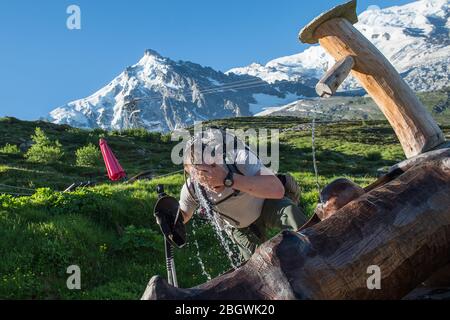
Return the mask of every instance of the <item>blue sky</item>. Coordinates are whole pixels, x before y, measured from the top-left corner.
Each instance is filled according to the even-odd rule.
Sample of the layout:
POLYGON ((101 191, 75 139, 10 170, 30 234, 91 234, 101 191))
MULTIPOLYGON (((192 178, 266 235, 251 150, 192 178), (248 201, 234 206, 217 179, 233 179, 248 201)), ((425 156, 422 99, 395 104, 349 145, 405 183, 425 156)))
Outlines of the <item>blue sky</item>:
MULTIPOLYGON (((138 0, 39 0, 0 0, 0 116, 13 116, 23 119, 38 119, 56 107, 91 94, 108 83, 127 66, 136 63, 148 47, 175 60, 189 60, 224 71, 234 67, 256 62, 264 63, 274 58, 299 52, 306 48, 297 41, 298 30, 318 14, 345 0, 276 0, 271 1, 257 0, 174 0, 170 1, 138 0), (81 30, 68 30, 66 26, 67 15, 66 10, 71 3, 81 7, 81 30)), ((365 10, 370 4, 384 7, 412 2, 411 0, 358 0, 358 12, 365 10)))

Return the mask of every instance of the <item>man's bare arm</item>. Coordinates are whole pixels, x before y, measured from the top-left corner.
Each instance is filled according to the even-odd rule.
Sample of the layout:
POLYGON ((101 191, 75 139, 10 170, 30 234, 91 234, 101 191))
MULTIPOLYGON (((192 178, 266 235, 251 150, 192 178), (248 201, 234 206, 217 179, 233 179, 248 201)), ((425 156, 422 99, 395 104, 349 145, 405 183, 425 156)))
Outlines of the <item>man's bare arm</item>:
MULTIPOLYGON (((249 194, 255 197, 265 199, 280 199, 284 197, 285 190, 283 185, 279 179, 273 174, 260 174, 253 176, 246 176, 238 174, 233 175, 234 182, 233 189, 235 189, 249 194)), ((198 165, 196 167, 197 172, 196 174, 201 183, 207 185, 215 190, 220 191, 224 187, 223 182, 228 172, 221 166, 198 165)))
POLYGON ((279 179, 274 175, 267 175, 245 176, 238 174, 234 174, 234 183, 233 188, 240 191, 247 193, 254 196, 254 197, 266 199, 280 199, 284 197, 285 190, 283 185, 279 179))

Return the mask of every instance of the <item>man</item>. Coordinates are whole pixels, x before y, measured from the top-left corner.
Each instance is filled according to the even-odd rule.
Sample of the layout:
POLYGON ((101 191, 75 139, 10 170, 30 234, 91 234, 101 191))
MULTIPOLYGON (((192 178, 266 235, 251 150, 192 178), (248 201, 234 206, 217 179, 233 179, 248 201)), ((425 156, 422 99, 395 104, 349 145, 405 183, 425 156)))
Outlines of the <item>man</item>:
MULTIPOLYGON (((186 224, 200 203, 199 196, 204 198, 224 223, 232 240, 238 246, 242 260, 248 260, 259 245, 268 239, 268 229, 273 228, 296 230, 304 224, 306 219, 301 209, 285 196, 284 186, 274 173, 262 164, 256 155, 239 139, 232 137, 234 142, 232 148, 227 147, 231 144, 225 143, 224 137, 217 137, 217 132, 195 137, 193 142, 185 148, 184 167, 188 177, 181 191, 180 200, 180 209, 186 224), (210 156, 204 156, 204 150, 210 150, 210 156), (201 152, 195 151, 196 142, 201 152)), ((221 131, 221 135, 226 134, 221 131)))

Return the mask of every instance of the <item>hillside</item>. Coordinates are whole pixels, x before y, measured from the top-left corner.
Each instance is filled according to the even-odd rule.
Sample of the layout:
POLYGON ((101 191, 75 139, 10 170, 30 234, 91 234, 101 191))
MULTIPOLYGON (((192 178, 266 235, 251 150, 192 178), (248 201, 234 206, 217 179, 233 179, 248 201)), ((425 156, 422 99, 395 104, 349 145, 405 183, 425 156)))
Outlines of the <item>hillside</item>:
POLYGON ((97 145, 100 138, 104 137, 127 172, 129 178, 140 172, 151 171, 155 175, 175 171, 168 155, 171 149, 170 135, 163 135, 159 133, 152 133, 137 129, 121 132, 117 131, 107 132, 100 129, 92 131, 84 130, 64 125, 58 125, 42 121, 30 122, 18 120, 14 118, 2 118, 0 123, 0 146, 10 143, 18 146, 22 149, 28 147, 32 142, 30 138, 36 127, 41 127, 50 138, 59 140, 63 147, 64 155, 59 163, 50 165, 41 164, 37 165, 26 161, 22 155, 14 155, 0 154, 0 163, 1 181, 5 184, 11 184, 26 188, 49 187, 58 190, 63 190, 74 182, 104 182, 108 180, 102 160, 96 167, 76 167, 75 162, 75 150, 90 143, 97 145))
MULTIPOLYGON (((170 164, 171 144, 166 136, 137 130, 121 132, 88 131, 41 122, 28 122, 4 117, 0 121, 0 147, 7 143, 16 144, 26 143, 36 127, 41 127, 48 136, 61 142, 65 155, 62 161, 55 165, 39 165, 27 162, 23 157, 23 151, 15 155, 0 153, 0 223, 0 255, 3 261, 0 267, 0 298, 49 299, 138 299, 151 275, 166 275, 162 238, 151 213, 156 199, 155 186, 162 182, 170 194, 178 195, 183 179, 181 173, 149 181, 140 181, 128 184, 107 182, 103 166, 87 168, 76 167, 73 151, 89 142, 95 143, 101 137, 106 138, 129 176, 144 170, 151 170, 157 175, 181 169, 170 164), (73 264, 80 265, 82 274, 82 291, 71 291, 66 288, 66 268, 73 264), (98 182, 98 186, 80 189, 70 193, 58 192, 74 181, 84 181, 89 179, 98 182), (32 196, 17 196, 9 195, 22 192, 33 194, 32 196), (15 189, 4 185, 19 187, 28 189, 15 189)), ((318 123, 316 135, 319 182, 322 187, 336 177, 347 176, 363 186, 374 180, 379 173, 379 169, 393 164, 403 159, 402 151, 390 126, 384 121, 344 121, 339 123, 327 122, 318 123)), ((210 123, 235 128, 278 128, 282 130, 280 152, 281 172, 292 172, 303 188, 302 205, 310 215, 317 201, 317 193, 311 153, 311 125, 309 121, 291 117, 246 117, 220 120, 210 123)), ((196 241, 200 250, 199 254, 209 274, 215 276, 228 270, 229 264, 210 227, 201 218, 195 217, 196 229, 195 237, 189 225, 188 246, 176 252, 177 273, 181 287, 190 287, 208 280, 202 272, 197 257, 196 241)), ((443 128, 450 139, 450 125, 443 128)))
MULTIPOLYGON (((292 116, 311 119, 313 118, 330 121, 351 120, 384 120, 384 116, 374 101, 369 96, 359 97, 334 96, 326 99, 316 98, 307 98, 296 101, 284 106, 267 108, 255 115, 258 116, 292 116)), ((423 92, 417 93, 419 99, 427 108, 439 124, 450 124, 450 87, 432 92, 423 92)))
MULTIPOLYGON (((0 148, 7 143, 14 144, 23 148, 31 143, 30 137, 33 133, 35 127, 40 127, 46 131, 50 138, 59 140, 63 146, 65 156, 59 164, 50 166, 42 165, 36 171, 36 165, 28 162, 21 156, 0 154, 0 166, 1 178, 4 184, 11 184, 27 188, 32 188, 49 186, 58 190, 63 190, 73 182, 106 182, 107 178, 103 164, 90 168, 75 166, 74 150, 90 143, 97 144, 100 137, 106 137, 109 144, 130 177, 147 170, 153 175, 160 175, 181 169, 172 164, 168 156, 174 143, 170 142, 170 135, 157 132, 149 132, 139 129, 133 129, 121 131, 105 131, 101 129, 90 131, 71 127, 67 125, 58 125, 42 121, 32 122, 21 121, 13 118, 5 118, 1 120, 0 133, 0 148)), ((279 117, 286 117, 287 123, 303 122, 314 117, 322 121, 385 120, 384 116, 370 97, 333 97, 329 99, 315 99, 301 100, 284 107, 268 109, 259 114, 260 116, 279 117), (287 116, 300 117, 300 120, 287 118, 287 116)), ((450 125, 450 88, 437 91, 418 93, 419 98, 437 121, 442 125, 450 125)), ((259 127, 261 122, 265 127, 267 120, 247 118, 228 119, 228 123, 241 123, 242 119, 248 119, 259 127)))

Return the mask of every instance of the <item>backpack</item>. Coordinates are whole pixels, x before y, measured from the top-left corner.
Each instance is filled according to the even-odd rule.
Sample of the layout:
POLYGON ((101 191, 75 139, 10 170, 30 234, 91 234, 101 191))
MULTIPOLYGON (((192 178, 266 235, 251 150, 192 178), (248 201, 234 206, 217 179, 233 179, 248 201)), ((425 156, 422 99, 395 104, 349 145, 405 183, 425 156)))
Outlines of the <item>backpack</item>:
POLYGON ((282 183, 285 189, 285 197, 289 198, 294 204, 298 206, 300 203, 301 193, 301 189, 299 185, 292 175, 288 173, 280 173, 276 175, 278 178, 282 183))

